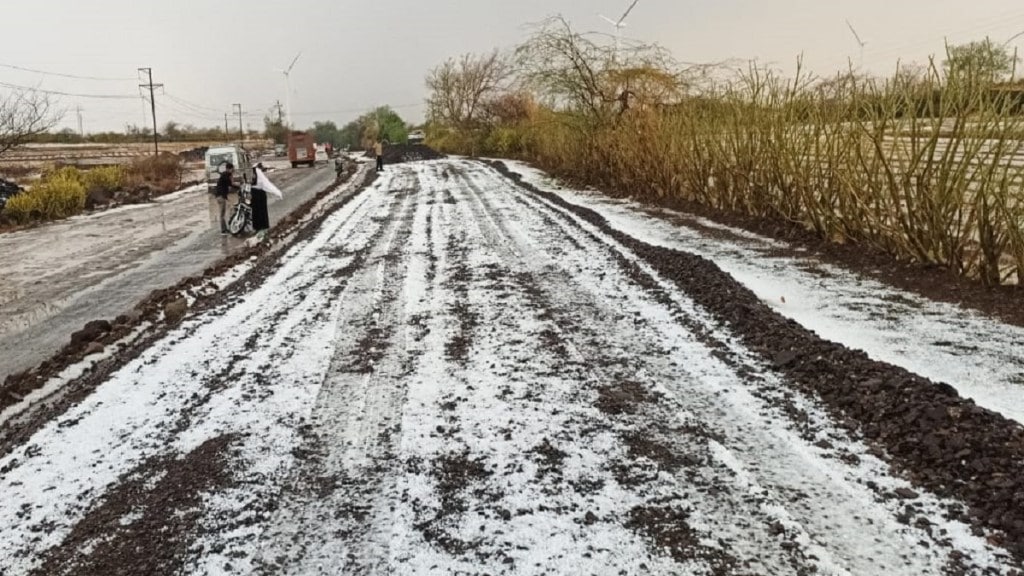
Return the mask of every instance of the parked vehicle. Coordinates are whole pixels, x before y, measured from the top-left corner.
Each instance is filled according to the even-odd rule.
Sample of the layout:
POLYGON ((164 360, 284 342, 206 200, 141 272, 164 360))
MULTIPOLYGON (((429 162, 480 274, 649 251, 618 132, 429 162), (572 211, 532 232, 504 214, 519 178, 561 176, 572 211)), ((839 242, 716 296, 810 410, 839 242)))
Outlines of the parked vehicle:
POLYGON ((408 144, 419 144, 423 143, 426 137, 425 132, 421 130, 416 130, 408 133, 408 144))
POLYGON ((205 154, 205 167, 208 192, 214 193, 220 175, 224 170, 226 164, 230 162, 234 167, 234 184, 240 187, 244 184, 248 184, 252 174, 252 164, 251 157, 248 151, 236 144, 209 148, 205 154))
POLYGON ((316 150, 314 138, 312 134, 305 132, 292 132, 289 137, 288 154, 292 167, 296 168, 300 165, 314 166, 316 161, 316 150))
POLYGON ((329 156, 326 145, 318 144, 315 150, 315 163, 327 163, 329 160, 329 156))
POLYGON ((287 145, 281 144, 277 144, 274 148, 274 153, 275 157, 285 157, 288 153, 288 149, 287 145))

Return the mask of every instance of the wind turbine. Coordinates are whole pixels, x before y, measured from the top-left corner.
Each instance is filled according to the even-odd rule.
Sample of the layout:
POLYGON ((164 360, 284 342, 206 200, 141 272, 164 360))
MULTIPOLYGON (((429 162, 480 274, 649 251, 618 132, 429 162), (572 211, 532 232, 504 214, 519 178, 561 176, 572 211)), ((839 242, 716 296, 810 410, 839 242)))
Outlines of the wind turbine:
POLYGON ((867 43, 863 41, 857 32, 849 21, 850 20, 846 20, 848 27, 852 33, 856 40, 859 46, 860 52, 860 59, 858 69, 862 69, 863 67, 864 48, 867 43))
POLYGON ((292 125, 291 109, 290 100, 292 91, 290 81, 290 74, 295 65, 302 53, 301 50, 295 57, 287 68, 276 70, 284 75, 286 82, 286 113, 287 123, 290 128, 292 125))
POLYGON ((615 30, 615 56, 618 57, 621 45, 622 28, 626 27, 625 21, 634 8, 638 4, 639 0, 633 0, 632 4, 628 8, 618 21, 612 20, 612 19, 600 14, 598 16, 613 26, 615 30))

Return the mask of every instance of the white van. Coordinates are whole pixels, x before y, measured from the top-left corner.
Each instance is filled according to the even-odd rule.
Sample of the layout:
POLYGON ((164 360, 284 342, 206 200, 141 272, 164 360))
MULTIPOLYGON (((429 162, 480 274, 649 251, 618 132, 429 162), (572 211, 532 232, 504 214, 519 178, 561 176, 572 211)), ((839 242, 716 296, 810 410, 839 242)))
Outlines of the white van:
POLYGON ((326 164, 329 160, 329 156, 327 152, 325 144, 317 144, 315 148, 315 163, 321 163, 321 162, 326 164))
POLYGON ((217 182, 227 163, 231 163, 235 167, 234 178, 235 185, 240 187, 245 183, 249 183, 252 175, 252 164, 249 152, 240 146, 234 145, 228 145, 209 148, 205 155, 205 164, 206 178, 209 193, 215 193, 217 182))

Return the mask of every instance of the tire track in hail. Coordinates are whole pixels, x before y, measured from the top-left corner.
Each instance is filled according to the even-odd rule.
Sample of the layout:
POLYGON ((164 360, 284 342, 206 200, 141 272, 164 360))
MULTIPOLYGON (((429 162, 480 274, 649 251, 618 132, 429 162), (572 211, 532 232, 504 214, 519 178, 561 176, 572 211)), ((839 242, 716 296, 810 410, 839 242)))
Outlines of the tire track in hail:
POLYGON ((289 503, 276 515, 273 528, 265 535, 269 552, 263 553, 259 563, 262 574, 302 573, 328 558, 344 558, 345 573, 365 573, 364 560, 381 555, 382 538, 365 530, 368 518, 379 514, 380 495, 394 478, 394 447, 401 434, 400 418, 405 392, 401 376, 408 362, 400 318, 404 295, 401 283, 408 262, 407 246, 413 222, 422 205, 414 173, 401 169, 386 192, 395 210, 379 219, 385 224, 366 252, 354 258, 348 268, 353 279, 343 294, 349 311, 340 320, 342 330, 352 331, 339 346, 315 406, 312 421, 302 430, 305 439, 298 455, 300 460, 283 499, 289 503), (321 534, 302 534, 288 529, 303 525, 317 525, 327 531, 321 534))

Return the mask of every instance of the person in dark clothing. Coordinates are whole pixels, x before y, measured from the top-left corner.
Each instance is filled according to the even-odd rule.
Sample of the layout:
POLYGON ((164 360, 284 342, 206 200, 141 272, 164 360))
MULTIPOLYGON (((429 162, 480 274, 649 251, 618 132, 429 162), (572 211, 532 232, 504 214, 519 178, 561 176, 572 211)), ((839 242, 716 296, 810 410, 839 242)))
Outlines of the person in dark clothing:
POLYGON ((260 241, 264 240, 269 231, 270 226, 269 217, 267 192, 260 187, 257 170, 263 170, 262 162, 253 168, 252 179, 253 185, 251 189, 251 202, 253 226, 260 241))
POLYGON ((226 222, 226 209, 228 197, 232 190, 238 190, 238 187, 233 184, 234 165, 229 162, 225 164, 225 167, 218 180, 215 190, 215 195, 219 208, 219 215, 221 231, 221 235, 228 235, 229 233, 226 222))
POLYGON ((376 159, 376 171, 379 172, 384 169, 383 146, 382 142, 378 140, 375 144, 374 148, 376 159))

